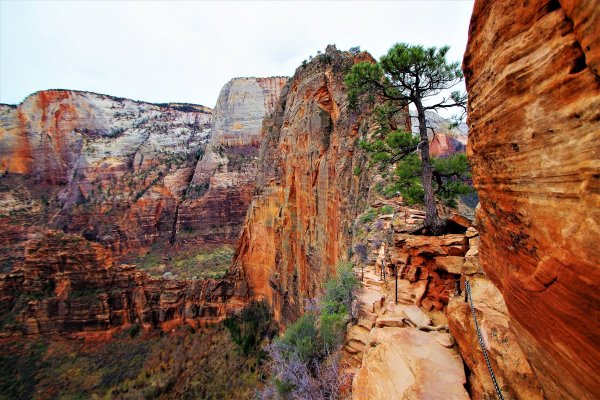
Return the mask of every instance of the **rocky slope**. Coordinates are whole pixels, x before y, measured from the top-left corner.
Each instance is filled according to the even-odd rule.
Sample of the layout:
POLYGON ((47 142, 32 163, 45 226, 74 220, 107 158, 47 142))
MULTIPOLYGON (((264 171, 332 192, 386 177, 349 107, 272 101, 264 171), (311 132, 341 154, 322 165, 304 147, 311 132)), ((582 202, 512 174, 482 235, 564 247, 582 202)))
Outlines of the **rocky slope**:
POLYGON ((546 397, 550 399, 594 399, 600 392, 597 372, 600 368, 600 325, 597 317, 600 304, 598 287, 600 258, 596 241, 600 234, 600 198, 598 194, 600 162, 600 76, 599 72, 600 10, 597 1, 537 0, 518 5, 486 0, 477 0, 475 4, 469 35, 469 42, 463 63, 469 95, 469 135, 468 152, 481 204, 479 213, 481 240, 479 251, 482 267, 506 301, 509 326, 538 376, 546 397))
POLYGON ((365 52, 355 57, 330 45, 326 52, 307 65, 299 68, 292 79, 284 87, 275 112, 263 122, 263 141, 260 152, 260 165, 258 175, 258 194, 251 203, 238 245, 234 271, 242 276, 247 286, 239 293, 255 298, 266 298, 273 307, 278 319, 293 320, 303 311, 307 301, 320 293, 321 285, 329 274, 334 273, 336 264, 345 257, 350 246, 351 226, 360 198, 360 179, 352 174, 353 168, 360 163, 357 144, 359 137, 366 132, 364 113, 348 111, 346 91, 343 82, 344 75, 354 62, 370 58, 365 52))
MULTIPOLYGON (((283 86, 287 81, 286 76, 272 78, 237 78, 232 80, 223 87, 214 110, 214 120, 205 154, 196 166, 187 196, 180 208, 177 223, 178 232, 193 232, 193 237, 208 241, 216 241, 233 243, 238 238, 248 206, 255 193, 256 165, 261 139, 261 130, 263 118, 273 112, 283 86)), ((185 241, 186 235, 179 235, 185 241)))
POLYGON ((540 385, 514 334, 509 331, 506 305, 500 293, 481 269, 479 262, 479 236, 468 220, 445 209, 439 209, 441 213, 449 216, 456 232, 438 237, 412 234, 424 221, 424 211, 403 205, 400 198, 385 200, 378 198, 376 191, 369 191, 370 210, 355 220, 353 244, 356 272, 363 282, 358 322, 349 329, 344 350, 351 374, 355 374, 352 398, 413 398, 422 389, 437 399, 444 390, 448 390, 448 398, 465 398, 464 384, 472 399, 490 399, 496 395, 479 343, 470 308, 465 296, 465 280, 470 280, 476 314, 499 386, 505 398, 524 399, 543 399, 540 385), (420 346, 421 353, 410 353, 413 346, 420 346), (423 331, 418 333, 407 333, 412 330, 423 331), (370 215, 377 215, 372 219, 366 219, 370 215))

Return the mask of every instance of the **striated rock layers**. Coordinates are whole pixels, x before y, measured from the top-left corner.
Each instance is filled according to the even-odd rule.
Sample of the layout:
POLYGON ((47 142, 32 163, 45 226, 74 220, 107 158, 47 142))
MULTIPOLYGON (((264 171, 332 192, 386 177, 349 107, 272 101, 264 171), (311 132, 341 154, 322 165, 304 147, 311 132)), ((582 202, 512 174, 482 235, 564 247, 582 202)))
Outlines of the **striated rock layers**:
POLYGON ((164 325, 168 320, 176 323, 199 317, 205 319, 224 316, 225 300, 232 295, 233 283, 223 280, 177 280, 154 279, 130 266, 118 263, 150 249, 165 259, 166 252, 184 249, 179 243, 201 252, 206 241, 235 242, 253 193, 261 123, 265 113, 273 109, 286 78, 238 78, 225 85, 214 115, 207 107, 185 104, 151 104, 90 93, 60 90, 40 92, 30 96, 18 107, 0 106, 0 264, 0 307, 8 316, 2 329, 26 333, 98 331, 138 322, 147 326, 164 325), (211 133, 210 147, 204 151, 211 133))
POLYGON ((159 239, 172 240, 177 208, 184 196, 193 174, 197 158, 204 148, 212 121, 212 111, 202 106, 183 104, 151 104, 85 92, 61 90, 51 90, 36 93, 26 98, 18 107, 0 105, 0 170, 2 174, 0 200, 9 208, 0 217, 2 232, 12 232, 5 237, 9 254, 4 254, 3 260, 6 264, 22 258, 23 240, 35 228, 31 225, 48 226, 83 235, 90 240, 98 242, 118 254, 140 250, 159 239))
POLYGON ((335 273, 335 265, 346 256, 350 246, 351 222, 356 215, 359 196, 359 179, 351 172, 359 162, 357 147, 361 129, 367 130, 363 113, 348 112, 346 91, 343 82, 344 75, 354 62, 371 58, 365 52, 353 58, 350 53, 338 51, 330 45, 326 52, 305 66, 298 68, 293 78, 285 85, 274 113, 264 121, 258 180, 258 194, 252 201, 238 245, 234 271, 244 277, 247 287, 237 291, 242 295, 267 299, 273 307, 277 318, 290 321, 302 312, 307 301, 320 293, 321 285, 328 275, 335 273))
POLYGON ((227 83, 222 89, 214 111, 214 123, 211 129, 210 140, 204 155, 197 165, 185 200, 180 206, 177 224, 178 237, 185 241, 187 237, 186 232, 192 231, 194 238, 210 242, 216 241, 233 243, 238 238, 248 207, 255 193, 256 167, 261 139, 260 133, 264 117, 273 112, 283 86, 287 80, 285 76, 271 78, 236 78, 227 83))
POLYGON ((535 0, 520 5, 484 0, 475 3, 464 67, 469 98, 469 133, 468 154, 471 160, 474 183, 478 190, 481 207, 479 213, 481 240, 479 251, 482 267, 506 301, 510 326, 540 380, 545 396, 550 399, 594 399, 600 392, 597 372, 600 368, 600 325, 598 317, 600 306, 600 255, 596 241, 600 236, 600 28, 600 8, 597 1, 535 0))
MULTIPOLYGON (((505 398, 529 400, 544 398, 540 384, 525 355, 519 346, 518 339, 509 328, 507 307, 501 294, 481 269, 478 248, 480 239, 475 230, 471 227, 467 232, 469 246, 462 268, 461 286, 464 290, 464 280, 469 279, 474 306, 481 332, 498 385, 505 398)), ((450 331, 456 340, 460 352, 469 372, 468 378, 471 398, 475 400, 492 398, 496 397, 495 389, 489 374, 485 359, 479 343, 471 310, 466 295, 451 298, 446 308, 446 314, 450 331)))
POLYGON ((224 300, 233 294, 233 283, 223 280, 180 281, 160 279, 150 279, 132 266, 114 264, 109 252, 99 244, 90 242, 78 236, 57 231, 49 231, 44 235, 29 242, 24 263, 0 279, 0 329, 7 334, 18 332, 23 334, 85 332, 114 329, 136 323, 144 327, 159 327, 168 328, 171 324, 192 323, 195 319, 210 322, 223 318, 226 313, 224 300))

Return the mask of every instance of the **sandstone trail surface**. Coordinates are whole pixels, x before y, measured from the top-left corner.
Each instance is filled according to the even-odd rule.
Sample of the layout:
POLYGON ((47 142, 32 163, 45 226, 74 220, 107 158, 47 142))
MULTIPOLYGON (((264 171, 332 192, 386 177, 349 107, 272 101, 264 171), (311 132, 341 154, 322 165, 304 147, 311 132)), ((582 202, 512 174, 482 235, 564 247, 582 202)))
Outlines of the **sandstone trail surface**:
POLYGON ((355 55, 337 50, 330 45, 325 52, 306 65, 298 68, 294 76, 284 87, 274 113, 263 122, 262 139, 257 184, 257 194, 250 205, 238 245, 233 269, 245 284, 239 287, 239 296, 266 299, 272 306, 278 319, 291 322, 302 313, 307 301, 320 293, 321 285, 334 272, 336 263, 347 256, 351 235, 351 221, 357 213, 361 186, 365 184, 352 174, 352 170, 363 161, 358 151, 358 140, 367 130, 365 109, 354 112, 348 110, 347 95, 343 81, 345 74, 355 62, 371 59, 365 52, 355 55))
POLYGON ((356 399, 469 399, 490 399, 496 395, 479 343, 471 312, 464 295, 464 279, 470 280, 476 312, 490 360, 501 390, 506 399, 542 399, 543 395, 536 376, 520 348, 515 336, 509 331, 506 306, 500 294, 480 268, 478 250, 479 236, 468 220, 447 209, 439 209, 451 222, 456 232, 437 237, 412 234, 424 221, 424 211, 402 205, 401 199, 371 200, 371 211, 356 219, 354 241, 356 273, 363 282, 363 288, 359 298, 360 310, 357 323, 349 327, 344 352, 349 374, 353 374, 352 396, 356 399), (377 215, 372 219, 364 217, 369 215, 377 215))
POLYGON ((600 9, 598 1, 537 0, 516 4, 486 0, 475 1, 463 66, 469 97, 469 131, 468 154, 471 162, 474 184, 478 191, 481 207, 478 213, 481 242, 479 249, 481 266, 506 301, 508 325, 539 378, 545 396, 550 399, 597 399, 600 392, 598 373, 600 369, 600 278, 598 242, 600 235, 600 9))

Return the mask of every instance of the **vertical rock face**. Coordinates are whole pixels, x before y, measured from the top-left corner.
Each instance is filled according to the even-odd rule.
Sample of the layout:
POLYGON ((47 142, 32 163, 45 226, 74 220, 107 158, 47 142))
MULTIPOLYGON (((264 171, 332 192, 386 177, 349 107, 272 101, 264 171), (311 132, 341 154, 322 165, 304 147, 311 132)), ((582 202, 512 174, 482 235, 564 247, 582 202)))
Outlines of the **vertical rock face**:
POLYGON ((234 269, 244 276, 251 297, 266 298, 273 306, 277 317, 286 320, 301 314, 306 301, 319 293, 321 284, 328 275, 335 273, 336 263, 345 257, 350 244, 351 222, 356 213, 356 205, 359 194, 359 180, 351 172, 357 162, 356 151, 363 114, 348 112, 346 91, 343 82, 344 76, 353 63, 369 58, 365 53, 354 58, 350 53, 337 51, 334 47, 328 47, 327 52, 299 69, 283 90, 275 112, 264 120, 258 179, 259 193, 251 203, 238 246, 234 269))
MULTIPOLYGON (((0 106, 0 143, 1 199, 12 204, 25 204, 24 209, 37 208, 38 223, 80 234, 109 248, 116 253, 133 252, 149 245, 159 238, 168 239, 172 238, 176 209, 184 196, 194 171, 197 152, 204 148, 212 121, 212 111, 202 106, 183 104, 151 104, 86 92, 51 90, 36 93, 25 99, 18 107, 0 106)), ((33 223, 32 216, 18 220, 19 211, 0 217, 0 225, 14 228, 33 223)))
MULTIPOLYGON (((260 132, 264 117, 273 111, 283 86, 287 80, 285 76, 271 78, 236 78, 227 83, 222 89, 214 111, 214 123, 211 130, 211 138, 204 155, 197 165, 186 199, 180 207, 177 224, 178 232, 194 231, 194 237, 209 242, 233 242, 238 238, 248 206, 254 194, 256 175, 256 163, 261 139, 260 132)), ((184 241, 186 235, 179 235, 184 241)))
POLYGON ((541 382, 545 396, 552 399, 566 398, 595 399, 600 391, 597 372, 600 368, 600 324, 598 318, 600 306, 600 257, 597 240, 600 236, 600 49, 600 8, 597 1, 537 0, 518 5, 487 0, 479 0, 475 3, 464 67, 469 98, 469 135, 468 152, 481 206, 479 213, 481 240, 479 251, 482 267, 503 295, 508 309, 509 324, 541 382))
MULTIPOLYGON (((509 328, 508 311, 502 295, 481 269, 478 248, 480 239, 472 227, 467 233, 469 244, 469 249, 465 256, 461 280, 468 279, 470 283, 472 299, 479 326, 499 388, 506 398, 529 400, 544 398, 540 384, 525 355, 519 346, 519 339, 509 328)), ((463 359, 470 373, 468 379, 472 400, 496 398, 496 392, 488 370, 484 356, 481 350, 475 325, 469 303, 466 295, 453 297, 446 308, 449 328, 455 339, 463 359)))

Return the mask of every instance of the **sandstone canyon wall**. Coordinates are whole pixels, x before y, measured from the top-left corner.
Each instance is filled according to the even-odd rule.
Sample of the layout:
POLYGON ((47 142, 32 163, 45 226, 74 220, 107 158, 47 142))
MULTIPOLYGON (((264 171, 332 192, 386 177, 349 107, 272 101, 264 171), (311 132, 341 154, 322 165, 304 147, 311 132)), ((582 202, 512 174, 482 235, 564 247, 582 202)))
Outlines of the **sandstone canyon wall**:
POLYGON ((205 147, 212 121, 212 111, 204 106, 176 104, 157 105, 85 92, 61 90, 51 90, 36 93, 28 97, 17 107, 2 105, 0 109, 0 169, 3 174, 1 199, 6 207, 0 221, 3 243, 3 263, 10 263, 22 257, 23 243, 36 226, 47 226, 82 235, 88 239, 100 243, 117 254, 132 253, 147 247, 157 240, 172 240, 177 208, 184 197, 193 174, 198 154, 205 147))
POLYGON ((303 311, 307 301, 319 295, 322 283, 335 271, 336 264, 347 256, 352 231, 351 224, 358 211, 361 180, 351 172, 361 162, 357 146, 359 137, 367 131, 365 113, 348 111, 346 90, 343 81, 345 74, 355 62, 370 59, 366 52, 356 56, 330 48, 307 65, 298 68, 294 76, 284 88, 274 113, 264 121, 257 189, 259 193, 251 203, 239 242, 233 269, 247 283, 246 294, 254 298, 266 298, 273 307, 277 317, 284 321, 294 320, 303 311))
POLYGON ((470 27, 469 41, 463 64, 469 96, 469 133, 468 154, 471 161, 474 182, 479 194, 481 208, 478 213, 481 237, 479 252, 482 267, 506 301, 510 326, 541 382, 545 396, 550 399, 594 399, 600 392, 597 376, 600 366, 600 325, 598 316, 600 307, 600 258, 597 241, 600 236, 600 5, 598 1, 536 0, 520 4, 483 0, 476 0, 470 27))
POLYGON ((97 335, 108 338, 115 329, 137 324, 146 328, 159 327, 167 330, 170 326, 185 323, 192 324, 201 319, 204 323, 221 320, 226 314, 225 299, 231 297, 234 287, 232 282, 225 280, 201 280, 187 281, 150 278, 133 266, 115 263, 109 251, 97 243, 90 242, 77 235, 64 233, 60 231, 48 231, 27 243, 25 260, 9 273, 0 276, 0 329, 3 336, 19 334, 59 333, 97 335))
MULTIPOLYGON (((194 238, 200 238, 205 241, 235 242, 239 235, 248 206, 255 193, 254 189, 257 171, 256 165, 261 139, 261 130, 263 118, 273 112, 283 86, 287 80, 285 76, 271 78, 236 78, 227 83, 222 89, 214 110, 214 120, 205 154, 197 164, 186 199, 180 208, 177 223, 178 232, 193 232, 194 238)), ((179 235, 184 241, 186 235, 179 235)))
POLYGON ((276 104, 280 90, 287 78, 236 78, 225 85, 214 113, 206 107, 187 104, 151 104, 85 92, 58 90, 39 92, 30 96, 19 106, 0 105, 0 205, 1 248, 0 307, 4 315, 0 322, 5 332, 33 333, 99 331, 139 323, 146 327, 185 322, 200 318, 206 322, 225 316, 225 300, 232 296, 233 281, 229 279, 180 280, 152 278, 132 265, 123 265, 123 260, 151 250, 157 254, 157 263, 169 256, 165 252, 193 249, 192 255, 201 254, 204 243, 214 241, 232 244, 237 238, 249 202, 253 194, 262 119, 276 104))

